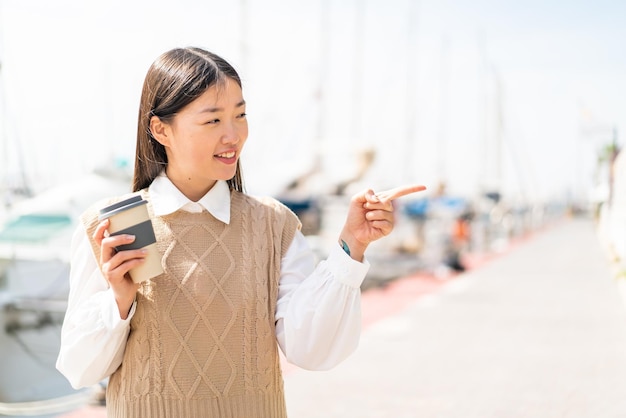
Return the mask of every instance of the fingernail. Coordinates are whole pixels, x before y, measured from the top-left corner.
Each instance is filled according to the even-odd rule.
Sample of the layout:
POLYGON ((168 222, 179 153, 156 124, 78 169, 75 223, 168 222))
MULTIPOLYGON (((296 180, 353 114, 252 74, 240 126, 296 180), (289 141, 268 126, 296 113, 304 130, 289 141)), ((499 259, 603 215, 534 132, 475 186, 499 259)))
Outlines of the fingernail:
POLYGON ((129 241, 133 241, 135 240, 135 236, 131 235, 125 235, 125 239, 129 241))

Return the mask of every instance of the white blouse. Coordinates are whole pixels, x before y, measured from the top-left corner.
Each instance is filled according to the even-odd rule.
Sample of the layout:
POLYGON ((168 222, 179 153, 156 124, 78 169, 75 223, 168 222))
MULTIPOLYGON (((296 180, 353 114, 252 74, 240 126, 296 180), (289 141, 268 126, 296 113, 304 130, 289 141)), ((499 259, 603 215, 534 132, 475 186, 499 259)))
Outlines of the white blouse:
MULTIPOLYGON (((360 288, 370 266, 366 259, 361 264, 349 257, 338 244, 330 249, 328 258, 315 265, 315 256, 302 233, 298 230, 282 261, 275 320, 277 341, 287 360, 291 363, 308 370, 327 370, 341 362, 356 349, 360 336, 361 317, 360 288)), ((75 231, 71 246, 70 290, 67 309, 62 329, 61 347, 56 366, 76 389, 95 384, 111 375, 121 364, 130 327, 130 321, 135 312, 135 302, 126 321, 121 319, 112 291, 99 269, 84 228, 81 224, 75 231)), ((181 193, 163 173, 148 188, 155 216, 162 216, 180 209, 191 212, 209 211, 213 216, 226 224, 230 223, 230 192, 226 182, 220 180, 199 202, 192 202, 181 193)))

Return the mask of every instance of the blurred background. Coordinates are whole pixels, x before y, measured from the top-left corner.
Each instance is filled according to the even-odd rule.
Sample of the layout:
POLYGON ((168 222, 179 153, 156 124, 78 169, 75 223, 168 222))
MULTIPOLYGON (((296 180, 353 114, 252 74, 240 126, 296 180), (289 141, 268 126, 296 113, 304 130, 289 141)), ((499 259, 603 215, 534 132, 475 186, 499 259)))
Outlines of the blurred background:
MULTIPOLYGON (((75 395, 51 367, 58 351, 58 332, 66 301, 69 242, 78 214, 97 199, 129 190, 134 157, 137 113, 143 78, 151 62, 164 51, 178 46, 199 46, 220 54, 234 65, 243 79, 250 134, 242 159, 247 192, 277 197, 300 215, 312 245, 322 258, 339 231, 350 195, 368 186, 378 191, 406 183, 424 183, 429 191, 398 200, 398 226, 389 238, 375 244, 369 255, 375 262, 365 286, 373 286, 419 269, 443 276, 469 267, 473 257, 500 250, 511 240, 568 215, 588 216, 601 225, 608 243, 612 238, 608 212, 616 170, 612 170, 626 129, 626 3, 615 0, 580 1, 396 0, 313 0, 161 1, 0 0, 0 222, 0 301, 6 333, 0 339, 0 351, 4 351, 0 375, 12 377, 11 387, 0 387, 0 415, 4 404, 75 395), (9 356, 23 359, 12 364, 9 356), (31 385, 35 375, 41 384, 31 385)), ((80 404, 84 397, 62 399, 80 404)), ((607 247, 623 251, 622 242, 607 247)))

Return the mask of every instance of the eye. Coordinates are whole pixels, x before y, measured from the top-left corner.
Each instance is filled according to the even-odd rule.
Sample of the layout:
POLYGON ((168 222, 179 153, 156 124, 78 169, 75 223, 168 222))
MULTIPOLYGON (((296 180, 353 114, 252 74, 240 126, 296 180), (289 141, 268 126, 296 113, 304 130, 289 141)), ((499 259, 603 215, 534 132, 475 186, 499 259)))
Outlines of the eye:
POLYGON ((244 112, 244 113, 239 114, 238 117, 239 118, 246 118, 247 114, 247 113, 244 112))
POLYGON ((210 120, 207 122, 205 123, 208 124, 216 124, 220 122, 220 119, 214 119, 210 120))

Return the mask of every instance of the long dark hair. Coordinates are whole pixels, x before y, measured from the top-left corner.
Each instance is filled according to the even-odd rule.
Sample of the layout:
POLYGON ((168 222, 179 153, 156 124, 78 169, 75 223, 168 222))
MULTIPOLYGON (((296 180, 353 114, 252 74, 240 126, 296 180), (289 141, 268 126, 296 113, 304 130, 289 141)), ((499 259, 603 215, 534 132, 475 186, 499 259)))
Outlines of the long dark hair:
MULTIPOLYGON (((177 112, 201 95, 209 88, 230 78, 242 86, 241 80, 235 69, 224 59, 208 51, 194 47, 178 48, 166 52, 156 59, 149 69, 144 81, 139 110, 135 163, 133 181, 133 191, 138 191, 149 186, 152 182, 166 166, 168 162, 165 147, 155 140, 150 130, 150 120, 154 115, 169 124, 177 112)), ((227 181, 230 190, 244 191, 240 164, 238 160, 235 176, 227 181)))

